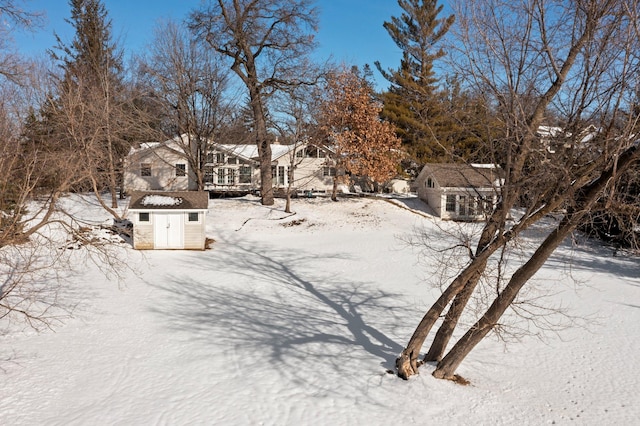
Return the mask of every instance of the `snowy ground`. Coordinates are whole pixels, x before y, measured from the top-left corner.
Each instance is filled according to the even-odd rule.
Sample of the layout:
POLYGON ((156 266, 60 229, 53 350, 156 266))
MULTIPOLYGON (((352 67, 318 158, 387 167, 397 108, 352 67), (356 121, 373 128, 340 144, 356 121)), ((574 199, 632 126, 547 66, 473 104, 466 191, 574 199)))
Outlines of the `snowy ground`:
MULTIPOLYGON (((280 199, 274 208, 262 207, 254 198, 211 200, 207 236, 216 240, 209 251, 135 251, 125 244, 117 250, 131 268, 121 282, 104 277, 92 264, 82 265, 82 273, 69 272, 61 303, 76 306, 73 315, 52 331, 14 330, 0 335, 0 424, 5 425, 297 425, 484 424, 488 425, 543 424, 633 425, 640 417, 640 326, 640 260, 628 257, 612 257, 611 251, 588 244, 563 247, 539 274, 539 284, 556 293, 551 299, 585 321, 588 327, 574 327, 549 334, 542 342, 533 336, 506 346, 492 338, 480 344, 457 371, 472 383, 468 387, 432 378, 429 365, 407 383, 387 372, 437 291, 424 284, 434 273, 416 251, 401 242, 421 227, 438 232, 424 205, 416 200, 345 199, 337 203, 322 198, 293 201, 294 216, 285 217, 280 199)), ((70 199, 68 205, 88 215, 96 209, 70 199)))

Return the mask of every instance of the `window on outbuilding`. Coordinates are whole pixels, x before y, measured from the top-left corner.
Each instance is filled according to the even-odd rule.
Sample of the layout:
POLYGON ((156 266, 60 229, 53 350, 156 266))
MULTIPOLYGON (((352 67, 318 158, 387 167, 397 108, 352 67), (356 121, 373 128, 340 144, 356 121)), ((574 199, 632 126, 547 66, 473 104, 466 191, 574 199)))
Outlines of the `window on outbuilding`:
POLYGON ((459 215, 462 216, 466 216, 467 214, 467 197, 462 195, 460 196, 459 197, 459 215))
POLYGON ((150 220, 150 213, 148 212, 140 212, 138 215, 138 221, 141 222, 149 222, 150 220))
POLYGON ((199 222, 199 213, 197 212, 189 212, 188 215, 188 221, 191 222, 199 222))
POLYGON ((446 203, 445 208, 447 212, 455 212, 456 210, 456 195, 452 194, 446 196, 446 203))

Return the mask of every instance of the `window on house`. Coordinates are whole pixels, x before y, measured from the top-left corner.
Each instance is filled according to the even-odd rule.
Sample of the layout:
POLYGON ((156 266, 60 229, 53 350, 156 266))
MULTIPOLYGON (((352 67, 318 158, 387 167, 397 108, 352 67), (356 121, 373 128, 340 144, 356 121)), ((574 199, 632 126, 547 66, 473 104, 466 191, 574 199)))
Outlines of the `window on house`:
POLYGON ((332 177, 336 176, 336 171, 335 167, 323 167, 323 176, 328 177, 328 176, 332 177))
POLYGON ((445 208, 447 212, 455 212, 456 210, 456 195, 447 195, 446 197, 446 201, 445 208))
POLYGON ((204 175, 203 179, 204 183, 213 183, 214 179, 214 171, 213 167, 209 166, 205 166, 204 171, 204 175))
POLYGON ((318 151, 318 158, 325 158, 326 156, 326 152, 320 149, 318 151))
POLYGON ((146 212, 140 212, 138 215, 138 221, 141 222, 149 222, 150 220, 150 213, 146 212))
POLYGON ((272 178, 275 182, 277 178, 277 168, 276 166, 272 166, 271 168, 272 174, 272 178))
POLYGON ((434 186, 435 186, 433 181, 431 177, 430 176, 427 180, 426 185, 428 188, 434 188, 434 186))
POLYGON ((213 163, 215 158, 213 153, 211 152, 210 152, 206 154, 206 163, 213 163))
POLYGON ((251 173, 252 175, 251 167, 247 166, 241 166, 239 169, 239 183, 244 184, 250 184, 251 182, 251 173))
POLYGON ((219 170, 218 168, 217 182, 218 184, 223 185, 225 184, 225 169, 220 168, 219 170))
POLYGON ((278 184, 283 185, 285 184, 285 167, 283 166, 279 166, 278 169, 278 184))
POLYGON ((186 176, 186 164, 175 164, 175 176, 179 177, 182 176, 186 176))
POLYGON ((188 222, 198 222, 199 220, 199 213, 197 212, 189 212, 188 215, 188 222))
POLYGON ((237 159, 238 161, 237 157, 231 156, 229 156, 227 160, 228 162, 228 164, 235 164, 233 165, 237 164, 237 159))
POLYGON ((296 153, 296 158, 303 158, 304 156, 304 150, 298 150, 296 153))
POLYGON ((145 177, 149 177, 152 175, 151 172, 151 164, 149 163, 142 163, 140 166, 140 176, 145 177))
POLYGON ((216 163, 220 164, 224 164, 225 160, 225 156, 224 153, 216 153, 216 163))
POLYGON ((236 180, 236 169, 227 169, 227 183, 231 185, 234 185, 236 180))

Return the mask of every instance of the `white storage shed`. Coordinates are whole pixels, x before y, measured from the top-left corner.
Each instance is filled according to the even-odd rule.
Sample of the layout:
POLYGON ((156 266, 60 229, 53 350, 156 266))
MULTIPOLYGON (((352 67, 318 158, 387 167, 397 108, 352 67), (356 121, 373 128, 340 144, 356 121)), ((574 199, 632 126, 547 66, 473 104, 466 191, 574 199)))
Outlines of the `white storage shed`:
POLYGON ((133 245, 135 249, 181 249, 204 250, 206 237, 205 233, 208 204, 208 192, 185 191, 179 192, 132 192, 129 206, 130 219, 133 224, 133 245))

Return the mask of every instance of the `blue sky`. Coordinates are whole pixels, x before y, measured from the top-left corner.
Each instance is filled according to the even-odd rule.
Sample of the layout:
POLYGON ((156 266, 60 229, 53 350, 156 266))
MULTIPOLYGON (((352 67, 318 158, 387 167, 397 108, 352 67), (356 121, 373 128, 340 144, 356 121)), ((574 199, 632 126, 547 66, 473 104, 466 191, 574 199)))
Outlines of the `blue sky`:
MULTIPOLYGON (((400 52, 382 25, 393 16, 399 16, 401 12, 396 0, 318 0, 316 4, 320 10, 320 30, 317 36, 320 45, 316 53, 317 60, 327 60, 330 56, 337 62, 345 62, 361 66, 367 63, 373 66, 374 61, 380 61, 384 68, 393 68, 399 66, 400 52)), ((142 52, 147 44, 152 40, 153 29, 158 20, 169 18, 179 21, 187 17, 189 12, 200 5, 201 0, 103 0, 113 25, 113 35, 120 41, 126 55, 142 52)), ((15 38, 18 50, 27 55, 39 55, 55 45, 54 31, 65 41, 70 41, 73 36, 72 28, 65 21, 70 15, 68 0, 28 0, 28 9, 46 11, 47 19, 45 27, 32 34, 16 33, 15 38)), ((376 79, 380 89, 387 87, 382 78, 376 71, 376 79)))

